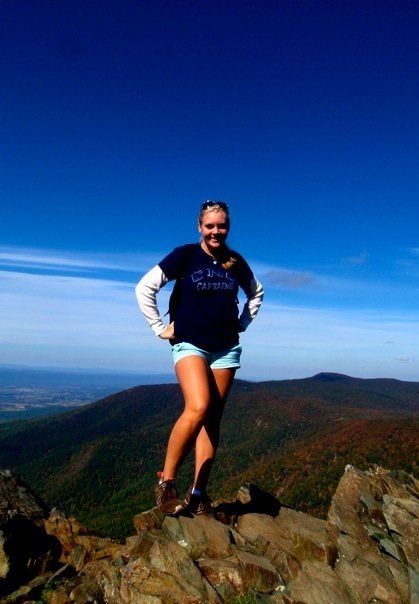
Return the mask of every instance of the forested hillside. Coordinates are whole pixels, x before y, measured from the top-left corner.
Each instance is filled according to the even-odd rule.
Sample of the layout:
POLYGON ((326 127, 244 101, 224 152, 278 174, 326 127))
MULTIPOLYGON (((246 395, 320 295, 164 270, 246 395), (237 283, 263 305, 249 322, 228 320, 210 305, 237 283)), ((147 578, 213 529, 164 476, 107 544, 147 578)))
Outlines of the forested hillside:
MULTIPOLYGON (((334 374, 321 374, 310 379, 256 383, 238 381, 234 384, 223 421, 221 443, 210 486, 212 497, 227 499, 233 496, 242 482, 249 481, 279 497, 284 504, 322 516, 346 464, 351 463, 362 469, 376 464, 417 474, 419 419, 419 384, 392 380, 362 380, 334 374)), ((115 536, 122 536, 131 532, 131 519, 134 514, 154 505, 155 475, 163 460, 165 445, 172 423, 182 407, 182 401, 177 384, 135 387, 73 411, 42 419, 0 425, 0 467, 13 469, 49 504, 75 515, 94 530, 115 536)), ((178 480, 180 492, 186 490, 192 475, 192 460, 186 460, 178 480)))

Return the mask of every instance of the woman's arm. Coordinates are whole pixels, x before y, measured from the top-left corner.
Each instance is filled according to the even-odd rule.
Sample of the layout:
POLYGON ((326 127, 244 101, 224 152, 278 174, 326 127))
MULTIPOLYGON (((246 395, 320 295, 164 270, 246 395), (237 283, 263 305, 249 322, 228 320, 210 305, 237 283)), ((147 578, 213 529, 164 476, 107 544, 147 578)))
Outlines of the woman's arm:
POLYGON ((136 296, 139 306, 147 321, 156 336, 161 336, 167 328, 162 319, 157 304, 157 293, 169 280, 158 264, 141 278, 135 289, 136 296))
POLYGON ((245 331, 256 315, 262 303, 264 295, 263 285, 253 276, 248 287, 246 292, 247 296, 247 300, 245 304, 242 312, 239 318, 239 327, 240 331, 245 331))

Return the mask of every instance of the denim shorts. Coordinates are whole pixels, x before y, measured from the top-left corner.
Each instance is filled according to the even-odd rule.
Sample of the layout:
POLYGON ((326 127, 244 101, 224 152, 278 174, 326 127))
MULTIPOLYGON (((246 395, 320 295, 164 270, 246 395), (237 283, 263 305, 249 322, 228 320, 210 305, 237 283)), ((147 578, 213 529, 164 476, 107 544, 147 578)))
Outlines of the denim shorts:
POLYGON ((172 350, 174 364, 184 357, 195 355, 205 359, 210 367, 214 369, 235 368, 240 368, 240 358, 242 350, 241 344, 237 344, 221 351, 207 351, 187 342, 181 342, 173 345, 172 350))

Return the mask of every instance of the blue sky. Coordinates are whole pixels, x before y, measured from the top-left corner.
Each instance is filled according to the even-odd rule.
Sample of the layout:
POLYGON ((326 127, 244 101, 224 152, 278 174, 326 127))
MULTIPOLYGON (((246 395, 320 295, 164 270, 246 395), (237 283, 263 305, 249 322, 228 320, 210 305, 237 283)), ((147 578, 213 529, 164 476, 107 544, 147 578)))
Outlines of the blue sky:
MULTIPOLYGON (((418 381, 419 173, 419 5, 415 2, 214 1, 0 0, 0 200, 0 364, 92 368, 150 373, 171 372, 169 345, 154 337, 137 309, 133 288, 141 275, 177 245, 197 240, 196 219, 201 200, 211 198, 227 200, 233 213, 229 243, 246 257, 267 291, 263 308, 243 338, 244 352, 240 377, 259 380, 304 377, 323 371, 335 371, 361 377, 389 377, 418 381)), ((159 296, 162 312, 167 308, 168 289, 159 296)))

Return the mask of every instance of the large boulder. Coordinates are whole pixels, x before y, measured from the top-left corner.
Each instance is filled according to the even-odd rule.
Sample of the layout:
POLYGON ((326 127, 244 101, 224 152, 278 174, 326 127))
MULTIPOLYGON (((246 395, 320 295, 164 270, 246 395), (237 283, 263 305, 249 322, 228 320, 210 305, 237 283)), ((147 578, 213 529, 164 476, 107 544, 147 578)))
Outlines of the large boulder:
POLYGON ((9 470, 0 470, 0 595, 13 589, 17 586, 56 569, 60 552, 60 544, 55 538, 47 534, 44 524, 47 513, 46 506, 27 486, 21 479, 9 470))
POLYGON ((397 604, 405 602, 412 604, 419 604, 419 482, 414 477, 402 472, 394 472, 377 467, 368 472, 362 472, 348 465, 332 500, 328 516, 328 530, 332 546, 336 552, 335 572, 361 601, 377 601, 397 604))

